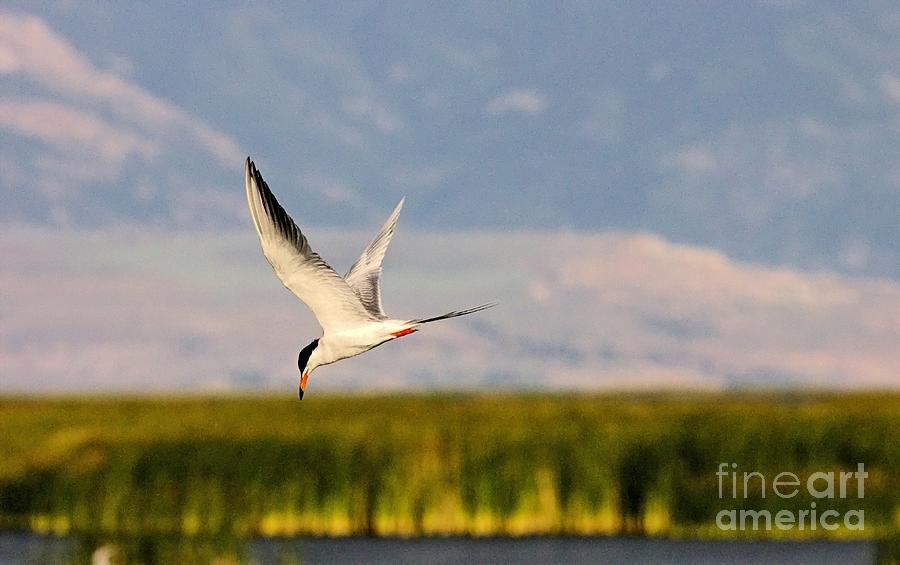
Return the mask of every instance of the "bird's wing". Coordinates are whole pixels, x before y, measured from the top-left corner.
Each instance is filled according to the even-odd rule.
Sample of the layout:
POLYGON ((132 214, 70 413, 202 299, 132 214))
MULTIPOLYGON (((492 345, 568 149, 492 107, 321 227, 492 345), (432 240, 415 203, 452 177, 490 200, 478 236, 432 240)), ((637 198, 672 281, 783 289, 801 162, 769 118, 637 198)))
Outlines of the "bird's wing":
POLYGON ((365 308, 357 295, 350 287, 310 246, 307 239, 278 202, 249 156, 245 166, 245 185, 250 213, 259 238, 264 255, 283 284, 310 308, 325 332, 336 332, 357 327, 375 319, 365 308))
POLYGON ((383 310, 380 293, 380 278, 382 271, 382 262, 391 239, 405 199, 405 196, 399 202, 379 232, 363 252, 344 277, 347 283, 358 296, 366 310, 378 319, 387 319, 383 310))

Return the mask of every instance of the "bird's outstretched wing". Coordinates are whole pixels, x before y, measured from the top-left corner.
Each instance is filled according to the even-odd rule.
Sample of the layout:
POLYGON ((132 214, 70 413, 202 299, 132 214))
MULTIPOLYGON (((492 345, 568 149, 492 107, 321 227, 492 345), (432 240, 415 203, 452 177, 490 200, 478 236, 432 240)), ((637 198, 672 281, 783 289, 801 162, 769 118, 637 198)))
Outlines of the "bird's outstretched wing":
POLYGON ((250 213, 259 238, 264 255, 283 284, 310 308, 325 332, 337 332, 353 328, 374 320, 374 316, 365 308, 356 292, 316 253, 311 249, 307 239, 278 202, 249 156, 245 166, 245 185, 250 213))
POLYGON ((357 295, 368 312, 378 319, 388 319, 382 308, 380 289, 380 278, 382 271, 382 262, 391 239, 405 199, 405 196, 399 202, 379 232, 352 266, 344 277, 347 283, 357 295))

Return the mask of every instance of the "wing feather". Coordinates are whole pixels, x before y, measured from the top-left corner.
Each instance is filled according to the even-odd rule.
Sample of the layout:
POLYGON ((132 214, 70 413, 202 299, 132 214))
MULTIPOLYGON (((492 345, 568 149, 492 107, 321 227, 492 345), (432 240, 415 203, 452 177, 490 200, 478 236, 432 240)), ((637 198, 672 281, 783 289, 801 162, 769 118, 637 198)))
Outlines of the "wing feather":
POLYGON ((405 196, 400 201, 378 233, 366 248, 344 277, 348 284, 356 294, 367 311, 379 320, 388 319, 382 307, 380 288, 380 279, 382 271, 382 262, 390 242, 405 199, 405 196))
POLYGON ((245 185, 250 213, 264 254, 277 276, 285 286, 310 308, 325 332, 337 332, 357 327, 376 319, 365 307, 356 292, 316 253, 312 250, 307 239, 276 199, 253 162, 248 158, 245 165, 245 185))

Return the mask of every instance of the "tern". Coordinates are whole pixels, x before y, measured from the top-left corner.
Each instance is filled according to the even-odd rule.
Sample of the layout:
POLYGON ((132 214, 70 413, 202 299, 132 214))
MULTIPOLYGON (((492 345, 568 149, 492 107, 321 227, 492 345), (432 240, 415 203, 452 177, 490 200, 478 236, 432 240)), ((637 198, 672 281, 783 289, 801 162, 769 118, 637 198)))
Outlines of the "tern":
POLYGON ((310 308, 323 330, 321 337, 314 339, 298 353, 298 366, 300 373, 298 395, 303 398, 309 376, 318 367, 361 354, 387 342, 414 333, 423 324, 474 313, 496 305, 491 303, 430 317, 405 320, 389 318, 383 310, 380 289, 381 265, 405 199, 401 199, 381 229, 343 278, 312 249, 306 237, 279 203, 249 156, 245 165, 245 186, 249 209, 264 255, 282 284, 310 308))

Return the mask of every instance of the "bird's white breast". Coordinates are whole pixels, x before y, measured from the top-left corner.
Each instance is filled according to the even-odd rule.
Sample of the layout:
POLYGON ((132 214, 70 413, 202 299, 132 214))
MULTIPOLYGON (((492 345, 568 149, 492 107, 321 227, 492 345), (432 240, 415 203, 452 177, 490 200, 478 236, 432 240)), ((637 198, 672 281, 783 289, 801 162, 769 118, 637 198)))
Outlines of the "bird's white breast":
POLYGON ((318 348, 322 350, 321 356, 323 365, 363 353, 396 337, 392 334, 406 327, 408 323, 398 320, 386 320, 363 325, 346 331, 325 334, 320 340, 318 348))

